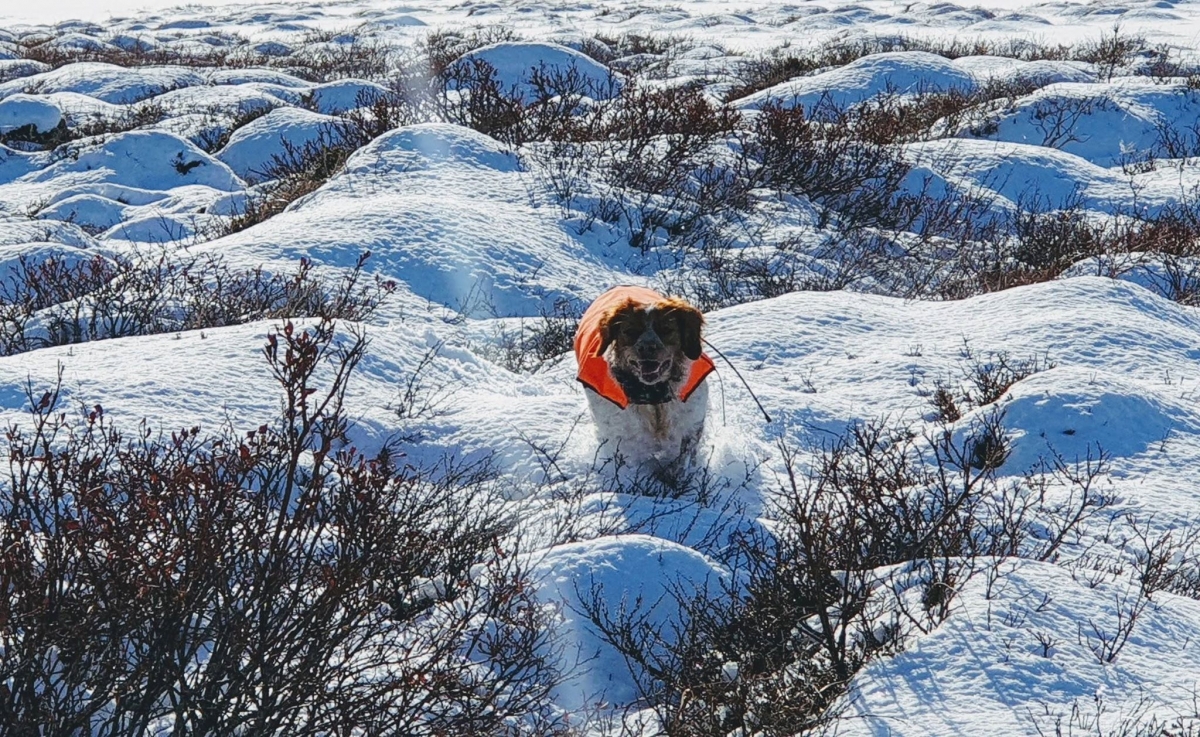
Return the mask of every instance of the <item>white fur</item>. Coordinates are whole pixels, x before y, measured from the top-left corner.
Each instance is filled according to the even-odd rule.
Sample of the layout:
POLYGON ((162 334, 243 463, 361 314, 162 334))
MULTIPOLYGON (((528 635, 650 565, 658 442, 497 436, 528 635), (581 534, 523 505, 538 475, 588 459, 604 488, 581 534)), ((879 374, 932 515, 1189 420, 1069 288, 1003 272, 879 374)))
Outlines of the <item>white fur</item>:
POLYGON ((703 433, 708 404, 707 381, 699 385, 686 402, 675 399, 663 404, 653 405, 630 404, 624 409, 588 388, 584 389, 594 422, 602 454, 606 456, 619 455, 629 462, 639 466, 648 462, 655 462, 662 467, 671 467, 677 464, 691 464, 703 433))

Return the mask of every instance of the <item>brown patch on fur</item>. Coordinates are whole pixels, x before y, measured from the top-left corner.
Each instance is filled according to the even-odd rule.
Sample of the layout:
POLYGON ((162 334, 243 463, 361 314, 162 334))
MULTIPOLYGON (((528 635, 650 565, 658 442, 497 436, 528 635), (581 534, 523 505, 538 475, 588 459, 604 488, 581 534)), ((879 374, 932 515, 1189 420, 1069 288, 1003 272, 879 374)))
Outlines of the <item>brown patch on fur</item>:
POLYGON ((654 307, 663 313, 674 316, 678 324, 678 329, 684 354, 691 360, 697 360, 702 352, 701 334, 704 323, 703 313, 682 298, 672 297, 661 300, 654 307))
MULTIPOLYGON (((610 307, 600 318, 599 325, 602 340, 599 353, 609 352, 610 368, 636 374, 639 362, 655 361, 662 362, 670 361, 670 372, 662 378, 676 383, 684 377, 684 359, 697 360, 702 353, 701 332, 704 321, 702 313, 682 298, 663 298, 649 306, 629 299, 610 307)), ((656 383, 661 379, 653 378, 656 383)))
POLYGON ((622 302, 612 306, 603 313, 599 321, 599 329, 602 341, 596 355, 603 355, 609 345, 615 342, 624 325, 631 320, 636 319, 636 315, 641 313, 639 303, 631 299, 627 299, 622 302))

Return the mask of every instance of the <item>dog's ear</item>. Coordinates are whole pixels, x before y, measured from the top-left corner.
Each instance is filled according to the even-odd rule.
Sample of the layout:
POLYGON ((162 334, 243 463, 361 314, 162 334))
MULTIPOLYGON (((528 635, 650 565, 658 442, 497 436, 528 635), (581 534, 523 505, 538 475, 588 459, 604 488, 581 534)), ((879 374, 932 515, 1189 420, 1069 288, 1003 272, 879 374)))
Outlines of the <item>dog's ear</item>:
POLYGON ((681 346, 686 357, 691 360, 697 360, 701 356, 702 350, 701 334, 704 321, 702 313, 696 308, 682 300, 672 299, 671 310, 677 322, 681 342, 681 346))
POLYGON ((598 356, 603 355, 607 349, 616 339, 627 317, 632 304, 629 300, 618 305, 611 307, 602 314, 598 324, 598 328, 601 338, 601 343, 596 353, 598 356))

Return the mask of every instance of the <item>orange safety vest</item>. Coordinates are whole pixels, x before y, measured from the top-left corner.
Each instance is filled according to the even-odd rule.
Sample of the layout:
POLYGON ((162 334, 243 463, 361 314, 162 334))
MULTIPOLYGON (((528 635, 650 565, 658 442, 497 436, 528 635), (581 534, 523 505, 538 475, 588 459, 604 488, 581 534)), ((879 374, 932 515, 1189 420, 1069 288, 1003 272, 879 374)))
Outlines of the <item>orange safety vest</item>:
MULTIPOLYGON (((620 286, 607 291, 593 302, 583 316, 574 338, 574 349, 579 367, 577 377, 585 386, 624 409, 630 402, 623 388, 610 372, 608 363, 600 354, 600 347, 603 341, 600 330, 600 318, 610 307, 631 300, 647 307, 663 299, 663 295, 647 288, 632 286, 620 286)), ((692 363, 688 377, 679 392, 679 401, 686 401, 689 397, 715 368, 713 361, 703 352, 700 357, 692 363)))

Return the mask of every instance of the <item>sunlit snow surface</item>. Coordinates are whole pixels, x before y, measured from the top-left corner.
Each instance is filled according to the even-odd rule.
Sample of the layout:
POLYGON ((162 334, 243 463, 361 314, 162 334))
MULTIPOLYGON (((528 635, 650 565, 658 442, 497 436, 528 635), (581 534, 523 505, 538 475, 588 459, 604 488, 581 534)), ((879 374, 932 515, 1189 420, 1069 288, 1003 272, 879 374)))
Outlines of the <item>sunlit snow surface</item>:
MULTIPOLYGON (((797 293, 711 313, 708 335, 742 370, 776 420, 768 427, 727 368, 714 388, 706 456, 717 477, 750 481, 731 513, 616 495, 588 473, 596 448, 569 357, 536 374, 513 374, 490 358, 489 343, 516 318, 534 318, 557 298, 590 299, 614 283, 654 282, 656 275, 615 232, 584 230, 558 206, 517 153, 474 131, 438 123, 396 130, 367 145, 326 185, 260 226, 203 243, 206 224, 237 211, 284 138, 301 143, 373 85, 361 80, 320 85, 267 69, 209 71, 177 67, 127 69, 94 62, 51 69, 15 58, 10 39, 33 28, 0 22, 0 131, 91 115, 116 117, 147 101, 161 105, 166 117, 152 128, 108 137, 67 158, 0 148, 0 267, 24 253, 121 253, 162 244, 221 255, 230 265, 288 271, 303 257, 329 273, 352 267, 360 252, 371 250, 370 270, 399 283, 398 293, 367 328, 372 342, 348 397, 359 447, 376 447, 401 434, 416 438, 414 461, 489 455, 514 484, 541 480, 541 448, 562 448, 556 472, 589 485, 578 508, 556 509, 551 499, 521 499, 532 535, 568 514, 580 530, 628 529, 542 550, 533 555, 546 598, 569 600, 596 580, 614 599, 657 601, 667 586, 712 587, 730 574, 712 554, 734 530, 757 526, 765 497, 778 483, 777 439, 807 448, 856 420, 887 417, 923 426, 934 381, 961 376, 962 350, 1047 357, 1055 366, 1018 383, 1002 403, 1015 448, 1001 473, 1017 475, 1051 452, 1072 460, 1102 448, 1113 456, 1111 487, 1120 507, 1161 531, 1196 524, 1200 513, 1200 315, 1136 283, 1086 275, 957 302, 927 303, 850 292, 797 293), (437 352, 422 381, 437 398, 436 413, 402 422, 393 410, 405 382, 430 351, 437 352), (229 115, 270 109, 210 155, 195 144, 212 109, 229 115)), ((302 46, 314 28, 409 45, 433 30, 474 25, 505 25, 529 41, 567 44, 594 33, 674 33, 743 53, 866 33, 1072 43, 1121 26, 1194 59, 1200 44, 1200 2, 990 3, 986 8, 948 3, 867 2, 646 2, 272 3, 101 13, 91 5, 61 11, 0 7, 0 16, 45 23, 75 15, 86 20, 39 29, 74 44, 132 39, 163 47, 219 42, 227 31, 280 54, 302 46)), ((1190 708, 1200 676, 1200 602, 1161 593, 1116 661, 1101 665, 1078 636, 1089 617, 1106 617, 1130 582, 1120 576, 1091 588, 1050 563, 1017 563, 989 599, 979 579, 966 585, 949 620, 899 655, 872 663, 855 678, 840 735, 1031 735, 1050 728, 1052 716, 1102 695, 1106 724, 1135 713, 1169 718, 1190 708), (1039 651, 1037 632, 1050 632, 1060 644, 1048 658, 1039 651)), ((1093 212, 1170 206, 1200 182, 1197 163, 1128 175, 1118 165, 1123 152, 1146 144, 1160 127, 1187 129, 1200 114, 1200 93, 1182 91, 1183 80, 1106 79, 1088 64, 971 57, 954 60, 913 52, 881 55, 762 91, 735 104, 741 109, 834 96, 848 104, 886 88, 961 88, 1029 75, 1054 83, 1020 100, 992 133, 911 145, 908 153, 927 176, 951 186, 989 189, 1011 204, 1031 188, 1060 199, 1076 193, 1093 212), (1039 101, 1103 94, 1112 102, 1084 117, 1080 139, 1049 149, 1035 115, 1039 101)), ((0 358, 0 421, 18 421, 25 406, 25 386, 46 387, 62 366, 67 401, 167 429, 190 425, 256 427, 278 407, 260 351, 269 322, 237 327, 89 343, 0 358)), ((599 693, 618 703, 633 696, 619 657, 603 649, 558 697, 567 709, 599 693)), ((531 66, 571 54, 541 43, 485 49, 514 85, 531 66)), ((720 52, 677 61, 677 75, 715 74, 738 59, 720 52)), ((572 644, 589 659, 600 645, 567 606, 572 644)), ((654 617, 675 616, 664 603, 654 617)))

